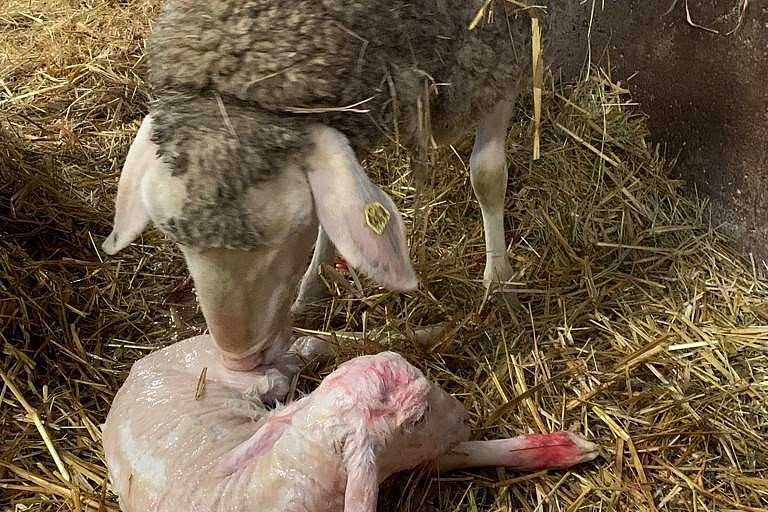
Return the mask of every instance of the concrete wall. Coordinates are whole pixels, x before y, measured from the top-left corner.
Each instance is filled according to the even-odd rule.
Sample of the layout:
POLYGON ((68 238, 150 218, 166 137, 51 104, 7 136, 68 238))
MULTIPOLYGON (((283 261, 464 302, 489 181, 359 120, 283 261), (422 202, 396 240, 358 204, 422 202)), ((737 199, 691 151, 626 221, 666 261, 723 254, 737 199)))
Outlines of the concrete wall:
MULTIPOLYGON (((605 0, 601 11, 602 0, 596 0, 591 42, 593 60, 605 64, 606 49, 613 69, 612 77, 627 85, 650 118, 651 134, 655 141, 667 144, 670 156, 680 151, 678 172, 701 191, 711 197, 715 222, 721 223, 744 252, 752 252, 758 258, 768 262, 768 1, 750 0, 738 30, 742 0, 688 0, 687 5, 692 21, 719 33, 692 26, 686 20, 686 0, 605 0)), ((580 28, 573 33, 574 52, 572 61, 564 63, 564 76, 572 76, 583 64, 588 19, 583 19, 576 25, 580 28)))

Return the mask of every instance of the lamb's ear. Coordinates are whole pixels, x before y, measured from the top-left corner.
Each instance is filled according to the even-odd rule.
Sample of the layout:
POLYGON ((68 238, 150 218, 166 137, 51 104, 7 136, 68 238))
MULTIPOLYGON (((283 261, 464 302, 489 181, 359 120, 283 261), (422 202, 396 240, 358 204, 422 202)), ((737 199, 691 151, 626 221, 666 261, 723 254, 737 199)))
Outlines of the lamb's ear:
POLYGON ((248 439, 234 448, 222 459, 217 467, 217 476, 227 476, 269 452, 277 441, 282 435, 291 421, 281 416, 275 416, 267 419, 257 432, 248 439))
POLYGON ((215 470, 218 477, 227 476, 247 465, 269 452, 280 438, 291 423, 292 416, 307 404, 306 399, 294 402, 268 417, 252 436, 232 449, 220 460, 215 470))
POLYGON ((347 475, 344 505, 344 512, 375 512, 377 507, 378 489, 378 474, 371 436, 361 433, 351 437, 347 442, 344 451, 347 475))
POLYGON ((410 261, 402 218, 393 201, 386 193, 373 184, 358 161, 346 137, 338 131, 327 126, 317 125, 310 130, 309 136, 312 147, 305 163, 319 221, 328 236, 347 262, 390 290, 401 291, 416 289, 418 281, 410 261))
POLYGON ((130 147, 119 179, 115 205, 115 212, 112 231, 107 237, 102 245, 102 249, 108 254, 113 255, 127 246, 143 231, 150 220, 148 212, 144 204, 141 193, 141 182, 148 168, 158 165, 159 161, 156 152, 157 146, 151 141, 152 125, 151 116, 147 115, 143 121, 133 142, 130 147))

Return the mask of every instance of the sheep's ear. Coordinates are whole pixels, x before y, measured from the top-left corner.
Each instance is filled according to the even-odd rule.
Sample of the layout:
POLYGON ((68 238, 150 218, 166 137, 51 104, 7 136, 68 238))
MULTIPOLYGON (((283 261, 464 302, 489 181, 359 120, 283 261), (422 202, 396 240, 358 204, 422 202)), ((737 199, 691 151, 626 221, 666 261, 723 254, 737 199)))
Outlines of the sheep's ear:
POLYGON ((377 507, 378 489, 378 474, 371 436, 361 434, 358 438, 351 439, 345 447, 345 458, 347 474, 344 507, 344 512, 375 512, 377 507))
POLYGON ((130 147, 119 179, 115 205, 115 212, 112 231, 107 237, 102 245, 102 249, 108 254, 112 255, 126 247, 144 230, 150 219, 148 212, 144 204, 141 193, 141 182, 148 168, 158 165, 159 161, 156 152, 157 146, 151 141, 152 125, 152 119, 148 114, 143 121, 133 142, 130 147))
POLYGON ((386 193, 373 184, 358 161, 346 137, 335 129, 320 125, 312 128, 309 134, 313 147, 306 160, 307 175, 312 192, 319 221, 328 236, 348 263, 391 290, 402 291, 415 289, 418 281, 410 261, 402 218, 393 201, 386 193))

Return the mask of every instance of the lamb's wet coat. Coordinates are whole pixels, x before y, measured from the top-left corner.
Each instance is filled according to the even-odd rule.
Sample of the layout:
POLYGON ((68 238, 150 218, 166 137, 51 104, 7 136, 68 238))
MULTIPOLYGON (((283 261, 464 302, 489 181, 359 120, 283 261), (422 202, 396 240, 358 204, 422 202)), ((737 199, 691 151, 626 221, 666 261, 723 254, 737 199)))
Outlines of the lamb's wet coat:
POLYGON ((209 336, 201 336, 171 345, 138 361, 115 398, 104 427, 104 447, 111 480, 125 512, 140 511, 215 510, 305 511, 342 510, 348 473, 345 461, 354 432, 366 431, 364 439, 377 439, 373 448, 381 480, 393 472, 430 460, 468 437, 462 405, 428 381, 397 354, 387 353, 356 359, 340 367, 312 395, 269 413, 260 397, 287 392, 287 377, 275 367, 246 372, 224 370, 209 336), (427 400, 440 418, 439 430, 431 429, 429 422, 400 439, 398 433, 415 419, 422 418, 427 400), (390 380, 376 364, 387 366, 392 359, 399 374, 390 380), (399 390, 407 395, 399 396, 403 407, 379 408, 390 397, 396 397, 399 390), (208 368, 202 393, 197 383, 203 368, 208 368))

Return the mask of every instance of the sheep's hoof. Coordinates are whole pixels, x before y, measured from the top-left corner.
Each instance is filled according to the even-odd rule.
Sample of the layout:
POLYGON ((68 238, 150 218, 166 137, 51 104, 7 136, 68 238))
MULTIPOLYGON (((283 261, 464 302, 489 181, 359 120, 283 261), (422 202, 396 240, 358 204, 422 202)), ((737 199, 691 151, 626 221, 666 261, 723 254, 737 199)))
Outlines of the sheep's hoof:
POLYGON ((501 295, 506 301, 512 305, 520 305, 516 290, 519 283, 513 282, 519 277, 511 265, 506 257, 505 258, 488 262, 485 269, 483 283, 486 290, 489 294, 501 295))
POLYGON ((276 403, 284 401, 290 390, 291 379, 277 368, 254 369, 254 374, 259 376, 259 378, 255 378, 252 386, 246 394, 258 399, 266 406, 274 406, 276 403))

